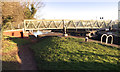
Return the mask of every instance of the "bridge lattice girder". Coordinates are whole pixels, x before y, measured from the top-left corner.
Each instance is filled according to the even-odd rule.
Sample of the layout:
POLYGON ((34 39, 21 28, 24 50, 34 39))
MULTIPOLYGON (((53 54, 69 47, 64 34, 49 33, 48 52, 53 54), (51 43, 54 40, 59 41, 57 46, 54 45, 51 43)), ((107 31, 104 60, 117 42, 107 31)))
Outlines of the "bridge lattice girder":
POLYGON ((115 25, 115 22, 111 20, 112 21, 89 21, 75 20, 77 21, 73 20, 24 20, 24 29, 27 30, 33 30, 48 29, 63 29, 63 26, 66 25, 67 27, 67 29, 93 29, 108 28, 110 26, 115 25))

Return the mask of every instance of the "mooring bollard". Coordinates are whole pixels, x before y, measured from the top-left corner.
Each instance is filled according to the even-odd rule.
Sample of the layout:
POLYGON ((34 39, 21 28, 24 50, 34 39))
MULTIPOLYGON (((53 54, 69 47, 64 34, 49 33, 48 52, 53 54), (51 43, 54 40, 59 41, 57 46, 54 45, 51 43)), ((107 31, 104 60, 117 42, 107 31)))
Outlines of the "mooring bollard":
POLYGON ((85 37, 85 42, 88 42, 88 37, 85 37))

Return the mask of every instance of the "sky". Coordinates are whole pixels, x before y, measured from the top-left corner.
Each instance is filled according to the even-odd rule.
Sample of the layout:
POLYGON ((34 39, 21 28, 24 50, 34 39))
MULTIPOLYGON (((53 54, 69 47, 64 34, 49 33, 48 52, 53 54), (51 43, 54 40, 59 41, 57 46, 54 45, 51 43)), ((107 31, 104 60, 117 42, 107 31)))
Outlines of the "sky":
POLYGON ((99 20, 101 16, 102 18, 103 16, 104 20, 117 20, 118 18, 118 1, 116 0, 117 1, 113 0, 115 1, 110 0, 105 2, 103 1, 99 2, 92 0, 91 2, 87 0, 83 1, 71 1, 73 0, 69 1, 64 2, 66 1, 55 0, 57 1, 52 0, 51 2, 50 0, 45 2, 44 1, 45 6, 39 10, 37 12, 35 17, 38 19, 72 19, 77 20, 75 19, 80 20, 97 20, 95 19, 99 20))

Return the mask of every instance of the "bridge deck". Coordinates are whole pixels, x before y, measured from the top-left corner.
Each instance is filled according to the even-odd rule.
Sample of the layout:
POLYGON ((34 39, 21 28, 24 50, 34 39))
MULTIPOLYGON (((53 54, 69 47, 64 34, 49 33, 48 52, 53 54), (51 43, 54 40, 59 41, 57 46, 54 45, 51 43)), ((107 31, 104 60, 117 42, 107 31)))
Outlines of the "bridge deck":
MULTIPOLYGON (((60 29, 64 29, 62 28, 40 28, 34 29, 36 28, 29 28, 31 29, 28 28, 24 30, 51 30, 60 29)), ((97 27, 90 28, 92 27, 78 27, 74 28, 76 27, 72 27, 70 28, 66 28, 69 29, 101 29, 97 27)))

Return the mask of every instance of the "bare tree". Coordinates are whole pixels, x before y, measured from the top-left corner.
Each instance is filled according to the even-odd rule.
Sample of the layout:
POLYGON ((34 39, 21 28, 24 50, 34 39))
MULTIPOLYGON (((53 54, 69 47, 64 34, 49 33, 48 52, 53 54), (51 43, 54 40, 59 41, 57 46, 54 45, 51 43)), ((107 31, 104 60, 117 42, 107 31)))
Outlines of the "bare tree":
POLYGON ((24 17, 28 19, 33 19, 35 15, 35 14, 40 8, 45 6, 43 2, 41 1, 33 1, 35 0, 31 1, 21 3, 23 7, 25 12, 24 11, 25 16, 27 16, 29 17, 24 17), (27 11, 27 15, 26 14, 27 11))
POLYGON ((31 1, 31 3, 29 0, 26 2, 2 2, 2 17, 3 25, 7 23, 5 22, 10 22, 15 23, 12 25, 16 25, 20 23, 21 21, 22 23, 24 19, 34 18, 34 16, 38 9, 39 9, 44 6, 43 2, 40 1, 38 2, 31 1))
POLYGON ((2 4, 2 19, 4 24, 6 24, 8 22, 14 22, 15 24, 14 25, 18 24, 19 23, 24 20, 24 17, 23 8, 19 2, 2 2, 3 6, 2 4))

